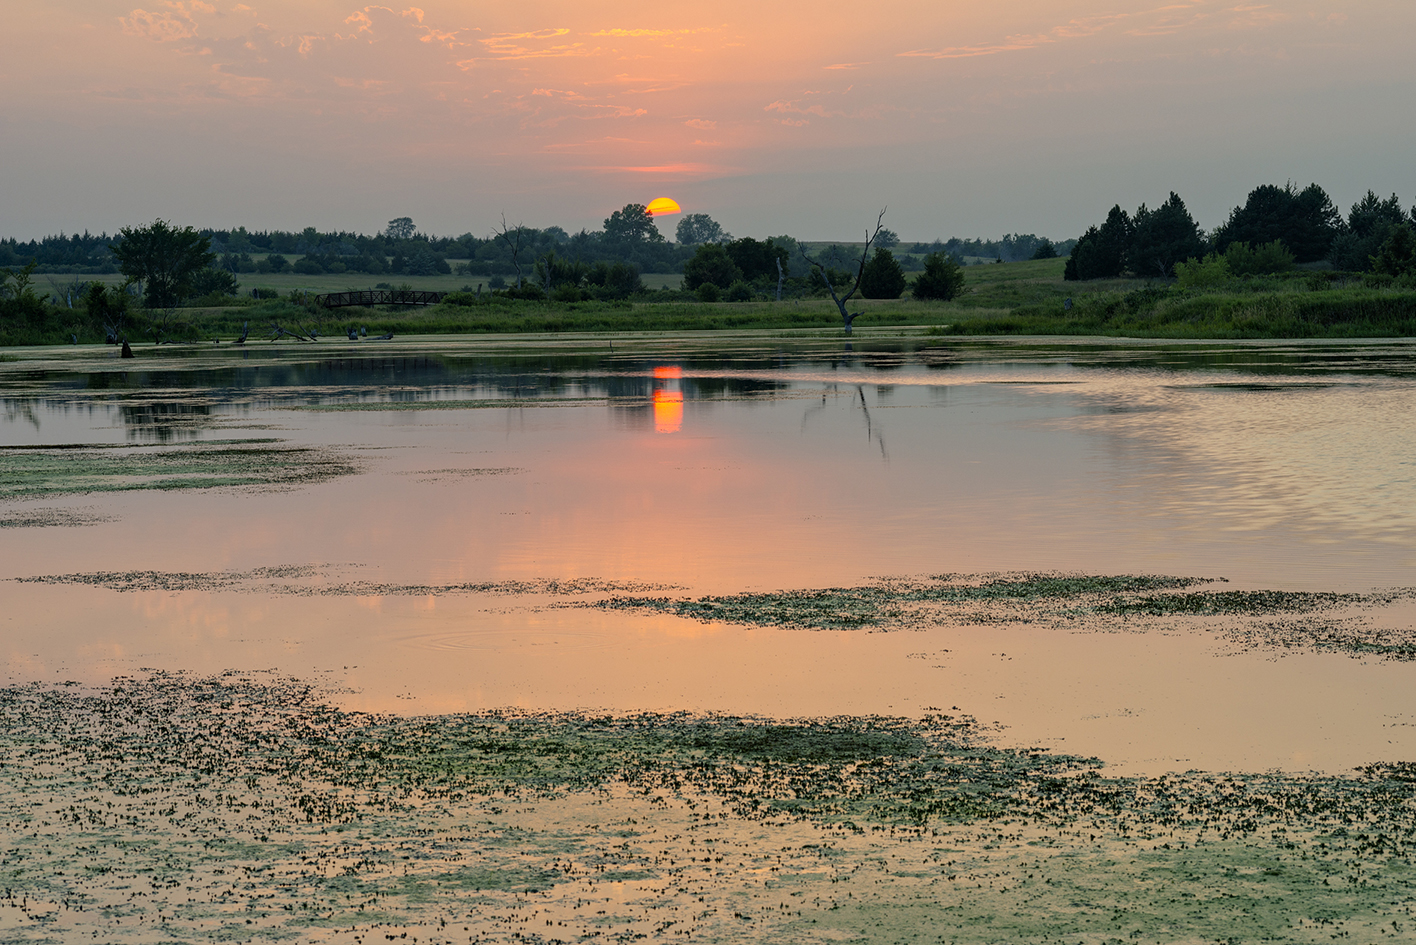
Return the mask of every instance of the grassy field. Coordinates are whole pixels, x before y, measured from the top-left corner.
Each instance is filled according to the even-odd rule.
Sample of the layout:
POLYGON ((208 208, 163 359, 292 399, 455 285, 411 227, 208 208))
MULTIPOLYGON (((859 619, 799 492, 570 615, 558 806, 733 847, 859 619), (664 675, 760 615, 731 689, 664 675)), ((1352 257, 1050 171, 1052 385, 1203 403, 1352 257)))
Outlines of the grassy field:
MULTIPOLYGON (((923 302, 907 297, 891 300, 851 300, 857 328, 918 328, 935 335, 1004 334, 1179 338, 1416 337, 1416 281, 1352 274, 1304 272, 1240 279, 1204 289, 1187 289, 1165 280, 1116 279, 1066 283, 1063 278, 1065 259, 1053 259, 966 267, 964 293, 950 302, 923 302)), ((840 329, 840 318, 829 299, 703 303, 673 291, 620 302, 554 303, 485 298, 471 305, 443 305, 426 308, 309 310, 287 298, 298 289, 312 294, 370 288, 383 281, 430 291, 453 291, 469 286, 469 277, 450 275, 399 277, 350 274, 315 276, 283 274, 242 276, 242 293, 257 287, 274 289, 286 297, 257 302, 246 294, 217 307, 179 309, 163 337, 188 341, 234 340, 249 323, 253 339, 270 334, 275 326, 338 337, 351 327, 363 327, 370 335, 417 334, 840 329)), ((23 334, 0 331, 0 343, 21 344, 101 341, 98 326, 88 324, 81 309, 57 311, 49 324, 23 334)), ((138 343, 154 338, 149 319, 140 313, 128 336, 138 343)), ((682 277, 672 273, 645 276, 647 285, 673 289, 682 277)))

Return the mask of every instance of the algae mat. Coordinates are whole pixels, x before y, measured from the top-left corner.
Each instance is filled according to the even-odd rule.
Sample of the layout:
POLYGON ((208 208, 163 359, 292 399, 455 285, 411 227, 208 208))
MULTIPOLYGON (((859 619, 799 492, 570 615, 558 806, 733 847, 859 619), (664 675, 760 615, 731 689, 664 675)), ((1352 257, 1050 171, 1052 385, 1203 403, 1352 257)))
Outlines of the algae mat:
MULTIPOLYGON (((175 448, 164 447, 79 444, 42 447, 0 447, 4 462, 0 470, 0 500, 37 499, 61 495, 148 490, 178 490, 235 487, 264 490, 285 490, 359 472, 359 466, 347 455, 332 449, 288 445, 279 440, 262 438, 253 440, 215 440, 189 443, 175 448)), ((25 525, 63 524, 67 521, 24 520, 25 525)))
POLYGON ((964 716, 779 720, 672 715, 602 716, 499 713, 398 719, 340 712, 308 684, 264 674, 201 678, 158 674, 94 690, 33 684, 0 690, 0 818, 0 938, 8 942, 386 941, 563 943, 588 941, 819 942, 1300 942, 1410 940, 1416 832, 1416 769, 1376 764, 1347 778, 1192 774, 1145 779, 1101 777, 1097 761, 1003 746, 997 733, 964 716))

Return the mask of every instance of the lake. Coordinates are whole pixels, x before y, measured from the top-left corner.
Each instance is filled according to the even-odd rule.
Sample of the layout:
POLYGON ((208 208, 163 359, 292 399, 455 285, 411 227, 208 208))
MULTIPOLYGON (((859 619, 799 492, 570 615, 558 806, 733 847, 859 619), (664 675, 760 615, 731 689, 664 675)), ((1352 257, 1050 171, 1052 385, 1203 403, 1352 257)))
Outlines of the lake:
POLYGON ((752 714, 781 718, 960 711, 1000 725, 999 741, 1103 758, 1114 772, 1272 769, 1334 772, 1416 754, 1416 609, 1405 590, 1416 583, 1416 344, 1397 342, 1206 343, 898 338, 862 333, 850 344, 835 336, 716 335, 710 338, 433 339, 150 349, 125 362, 110 349, 42 349, 0 363, 0 573, 5 601, 0 666, 6 682, 101 684, 150 671, 266 670, 321 682, 345 708, 410 715, 503 707, 752 714), (697 619, 665 607, 603 605, 636 597, 675 601, 868 587, 894 608, 898 587, 975 586, 1049 575, 1202 577, 1214 593, 1271 591, 1313 604, 1112 618, 1095 601, 822 629, 769 619, 697 619))

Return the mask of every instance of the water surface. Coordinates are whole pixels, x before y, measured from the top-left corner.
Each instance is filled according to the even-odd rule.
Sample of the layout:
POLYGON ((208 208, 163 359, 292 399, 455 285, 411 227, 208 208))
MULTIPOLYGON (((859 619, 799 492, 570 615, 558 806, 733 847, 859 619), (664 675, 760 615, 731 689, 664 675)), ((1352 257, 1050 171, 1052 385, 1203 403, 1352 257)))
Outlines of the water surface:
MULTIPOLYGON (((792 716, 958 710, 1005 724, 1006 739, 1102 757, 1124 770, 1325 768, 1410 757, 1416 744, 1416 666, 1343 653, 1236 647, 1215 626, 1110 632, 1048 624, 957 625, 888 633, 747 627, 579 607, 605 593, 557 594, 543 582, 595 581, 683 596, 858 585, 880 577, 1027 572, 1190 575, 1227 580, 1226 588, 1364 592, 1416 584, 1416 346, 1402 343, 1086 343, 738 338, 516 343, 462 340, 159 351, 124 364, 102 351, 51 351, 0 364, 0 447, 111 445, 110 455, 152 455, 224 442, 312 448, 357 470, 304 485, 9 497, 0 511, 0 578, 122 571, 213 574, 300 565, 309 578, 131 589, 68 583, 4 583, 0 660, 7 679, 99 682, 146 668, 211 672, 265 668, 328 680, 349 707, 411 714, 497 707, 683 710, 792 716), (352 581, 378 586, 496 585, 473 592, 324 594, 319 590, 352 581)), ((1380 618, 1409 629, 1411 615, 1398 603, 1380 618)), ((33 452, 7 448, 0 464, 33 452)))

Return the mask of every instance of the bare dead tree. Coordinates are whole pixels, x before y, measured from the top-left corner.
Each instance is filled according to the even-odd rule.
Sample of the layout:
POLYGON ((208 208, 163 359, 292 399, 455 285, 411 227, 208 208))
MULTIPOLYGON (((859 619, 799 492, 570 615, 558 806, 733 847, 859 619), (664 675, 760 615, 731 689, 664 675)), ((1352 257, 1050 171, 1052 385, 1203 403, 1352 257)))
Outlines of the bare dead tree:
POLYGON ((778 273, 778 277, 776 295, 776 301, 779 302, 782 300, 782 292, 785 275, 780 256, 776 256, 775 260, 778 273))
POLYGON ((503 241, 511 253, 516 271, 516 287, 518 291, 522 286, 522 280, 521 267, 519 261, 519 253, 523 250, 525 242, 525 228, 523 223, 519 223, 513 227, 508 225, 504 212, 501 218, 501 227, 493 236, 503 241))
POLYGON ((799 244, 798 248, 804 260, 820 275, 840 313, 843 320, 844 329, 847 334, 851 333, 853 319, 864 313, 860 312, 849 313, 846 305, 859 289, 871 246, 883 228, 883 219, 887 208, 881 210, 873 231, 867 230, 867 239, 861 253, 856 275, 851 289, 844 296, 840 296, 828 276, 825 266, 807 255, 804 247, 799 244))

